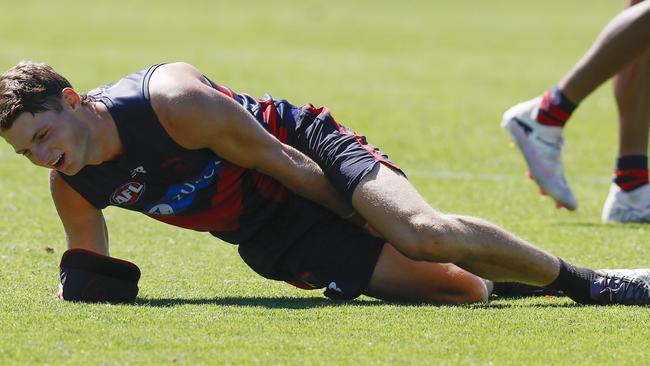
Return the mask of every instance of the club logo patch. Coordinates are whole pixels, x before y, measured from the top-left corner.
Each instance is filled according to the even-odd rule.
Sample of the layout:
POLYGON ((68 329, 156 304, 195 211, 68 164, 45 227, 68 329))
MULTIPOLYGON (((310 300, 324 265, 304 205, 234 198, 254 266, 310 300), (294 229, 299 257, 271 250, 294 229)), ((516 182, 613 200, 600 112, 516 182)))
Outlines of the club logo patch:
POLYGON ((145 189, 145 185, 138 182, 130 182, 121 186, 113 192, 110 198, 110 202, 115 205, 127 206, 136 203, 141 197, 144 193, 145 189))

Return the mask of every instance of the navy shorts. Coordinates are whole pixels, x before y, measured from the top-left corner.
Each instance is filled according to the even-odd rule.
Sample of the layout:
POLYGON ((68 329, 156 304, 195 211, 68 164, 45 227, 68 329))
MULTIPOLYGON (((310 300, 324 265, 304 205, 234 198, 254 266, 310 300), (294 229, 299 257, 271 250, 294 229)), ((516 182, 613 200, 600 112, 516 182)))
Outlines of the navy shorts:
POLYGON ((248 266, 260 275, 266 278, 283 281, 300 288, 307 289, 326 288, 325 295, 337 299, 352 299, 358 297, 366 288, 374 270, 379 255, 385 243, 384 239, 376 238, 361 228, 341 218, 322 207, 299 196, 291 195, 285 206, 273 220, 262 228, 254 237, 238 246, 240 256, 248 266))
MULTIPOLYGON (((295 286, 306 289, 325 288, 325 296, 338 299, 352 299, 357 297, 366 289, 385 241, 370 234, 322 207, 301 197, 291 194, 276 216, 259 231, 257 235, 239 246, 240 257, 256 272, 266 278, 285 281, 295 286)), ((289 133, 287 142, 316 162, 325 173, 332 184, 346 199, 351 200, 352 194, 359 183, 377 164, 382 163, 403 174, 400 169, 375 147, 367 143, 366 139, 337 123, 325 107, 316 108, 311 105, 300 107, 291 106, 295 121, 281 121, 287 126, 296 125, 289 133)))
POLYGON ((354 190, 362 179, 374 168, 377 163, 382 163, 404 175, 401 169, 389 160, 387 155, 383 154, 379 149, 372 145, 367 143, 366 138, 337 123, 326 107, 316 108, 310 104, 302 107, 296 123, 295 139, 293 146, 316 162, 321 168, 335 188, 350 201, 354 190))
POLYGON ((381 251, 385 243, 384 239, 376 238, 357 226, 339 218, 332 218, 314 226, 301 238, 297 241, 278 263, 278 269, 291 275, 285 281, 294 286, 305 289, 318 289, 325 288, 324 294, 328 297, 334 299, 354 299, 365 291, 370 280, 381 251))

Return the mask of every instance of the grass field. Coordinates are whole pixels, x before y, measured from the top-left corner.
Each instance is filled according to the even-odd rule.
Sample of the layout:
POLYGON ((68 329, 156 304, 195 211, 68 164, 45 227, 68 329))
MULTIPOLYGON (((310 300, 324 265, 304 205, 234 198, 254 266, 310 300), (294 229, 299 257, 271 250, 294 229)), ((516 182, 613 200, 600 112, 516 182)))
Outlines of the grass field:
MULTIPOLYGON (((365 135, 400 164, 430 203, 443 211, 483 216, 579 265, 598 267, 647 267, 650 250, 647 225, 600 225, 600 210, 607 192, 616 149, 616 114, 609 86, 599 90, 581 106, 566 131, 570 146, 564 163, 581 207, 575 214, 556 210, 548 199, 538 199, 534 185, 524 181, 524 163, 498 126, 502 112, 510 105, 538 94, 555 82, 588 46, 605 23, 622 7, 622 2, 603 0, 526 2, 510 0, 426 1, 220 1, 137 1, 87 2, 37 0, 2 4, 0 69, 5 70, 23 58, 49 62, 83 91, 156 63, 181 60, 193 63, 217 82, 260 97, 265 91, 297 103, 327 104, 337 119, 365 135)), ((136 262, 144 273, 136 306, 118 306, 63 303, 53 298, 58 279, 58 261, 65 248, 62 229, 49 198, 46 172, 31 166, 0 141, 0 365, 45 364, 293 364, 298 365, 415 364, 649 364, 650 310, 638 307, 585 307, 561 298, 502 300, 474 306, 441 306, 387 303, 364 297, 349 303, 330 302, 317 291, 309 292, 259 278, 241 262, 235 248, 207 235, 175 229, 123 210, 107 209, 112 255, 136 262)))

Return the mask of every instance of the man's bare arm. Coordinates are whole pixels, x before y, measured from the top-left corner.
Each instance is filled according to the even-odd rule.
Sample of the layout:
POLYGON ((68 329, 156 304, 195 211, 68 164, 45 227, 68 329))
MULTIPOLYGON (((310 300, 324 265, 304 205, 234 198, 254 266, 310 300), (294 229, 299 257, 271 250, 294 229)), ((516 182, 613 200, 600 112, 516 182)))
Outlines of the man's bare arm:
POLYGON ((175 141, 184 147, 192 149, 209 148, 222 158, 243 167, 257 170, 271 176, 293 191, 328 208, 343 217, 348 216, 353 210, 352 206, 335 190, 319 166, 304 154, 290 146, 282 143, 269 133, 238 103, 214 89, 197 69, 187 64, 178 63, 161 66, 153 75, 150 81, 150 93, 153 107, 165 129, 175 141))
POLYGON ((108 242, 108 234, 102 211, 94 207, 84 198, 64 181, 57 172, 52 170, 50 173, 50 186, 51 194, 59 216, 64 227, 68 249, 77 248, 85 249, 105 255, 109 255, 108 242))

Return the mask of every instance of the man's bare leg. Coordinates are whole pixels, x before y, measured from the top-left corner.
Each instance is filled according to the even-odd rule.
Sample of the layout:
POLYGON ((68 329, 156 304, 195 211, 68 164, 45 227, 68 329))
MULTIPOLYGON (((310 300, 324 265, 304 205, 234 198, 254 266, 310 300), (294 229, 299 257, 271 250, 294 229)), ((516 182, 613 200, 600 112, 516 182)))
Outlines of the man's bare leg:
POLYGON ((614 89, 619 112, 619 156, 640 155, 647 155, 649 127, 650 123, 650 52, 646 51, 641 57, 614 78, 614 89))
POLYGON ((440 213, 427 204, 407 179, 382 164, 378 164, 371 174, 365 177, 354 192, 352 200, 355 209, 385 238, 407 257, 416 260, 444 263, 453 263, 480 277, 495 281, 513 281, 540 286, 548 285, 559 275, 559 260, 554 256, 538 248, 494 225, 478 218, 440 213))
POLYGON ((487 301, 488 297, 492 290, 492 282, 484 280, 450 263, 438 263, 419 261, 415 261, 404 256, 391 245, 387 243, 382 250, 367 289, 363 294, 385 300, 415 302, 422 302, 444 304, 456 304, 471 303, 487 301))
MULTIPOLYGON (((619 112, 619 156, 640 155, 647 155, 650 118, 650 51, 646 50, 629 65, 617 74, 613 80, 614 92, 619 112)), ((629 0, 625 2, 628 7, 638 4, 642 0, 629 0)), ((642 5, 646 8, 650 7, 650 2, 642 5)))
POLYGON ((583 57, 562 79, 558 85, 563 92, 573 103, 578 104, 599 86, 631 63, 650 47, 650 2, 644 2, 637 5, 629 7, 614 18, 608 23, 590 49, 583 57))
MULTIPOLYGON (((440 263, 452 263, 479 277, 494 281, 517 282, 559 290, 576 301, 591 304, 637 304, 650 305, 650 270, 631 270, 624 273, 611 271, 598 273, 589 269, 575 267, 543 250, 486 221, 472 217, 442 214, 427 204, 405 177, 382 164, 377 164, 370 174, 365 176, 353 192, 352 201, 354 207, 378 233, 394 246, 398 251, 411 260, 440 263)), ((380 287, 370 287, 368 293, 380 297, 380 287)))
MULTIPOLYGON (((619 153, 616 161, 614 182, 611 186, 602 211, 602 222, 650 222, 650 186, 648 186, 648 165, 647 161, 648 139, 650 120, 650 49, 642 53, 614 77, 613 84, 619 114, 619 153)), ((625 5, 637 8, 650 5, 647 1, 642 4, 637 0, 628 0, 625 5)))
POLYGON ((640 155, 647 155, 650 120, 650 51, 646 51, 643 55, 615 77, 613 81, 615 95, 618 107, 619 115, 619 156, 640 155))

